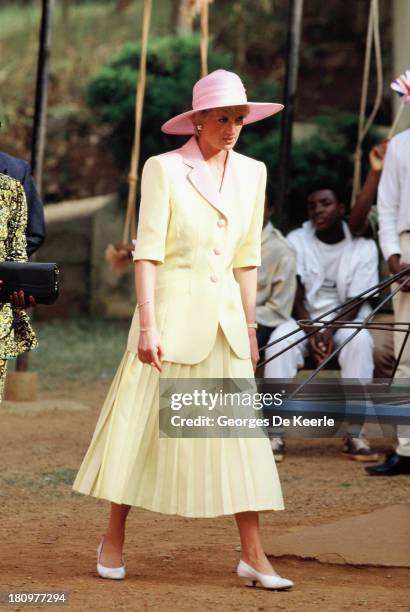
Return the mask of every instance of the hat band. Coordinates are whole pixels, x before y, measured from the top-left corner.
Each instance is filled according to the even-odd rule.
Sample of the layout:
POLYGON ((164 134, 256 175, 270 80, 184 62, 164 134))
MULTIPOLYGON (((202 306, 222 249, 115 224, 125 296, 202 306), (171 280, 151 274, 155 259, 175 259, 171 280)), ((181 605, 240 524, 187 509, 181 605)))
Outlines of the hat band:
POLYGON ((216 108, 222 107, 237 106, 245 105, 248 103, 246 95, 237 93, 235 94, 230 93, 229 95, 224 94, 216 96, 214 93, 209 95, 203 95, 196 98, 193 102, 192 106, 193 110, 200 110, 216 108))

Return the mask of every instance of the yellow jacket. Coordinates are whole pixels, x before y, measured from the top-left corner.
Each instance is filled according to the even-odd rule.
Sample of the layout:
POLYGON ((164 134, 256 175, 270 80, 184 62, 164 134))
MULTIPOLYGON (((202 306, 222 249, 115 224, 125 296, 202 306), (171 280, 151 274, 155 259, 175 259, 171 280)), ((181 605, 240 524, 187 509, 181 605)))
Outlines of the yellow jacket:
MULTIPOLYGON (((219 323, 237 357, 245 359, 250 357, 248 334, 239 285, 233 276, 233 268, 260 266, 261 235, 266 182, 266 169, 264 164, 233 151, 229 151, 222 187, 219 191, 197 144, 194 136, 179 149, 148 159, 143 168, 138 229, 133 258, 157 261, 155 299, 156 321, 163 340, 164 360, 193 365, 205 359, 213 348, 219 323)), ((137 352, 139 332, 139 314, 136 308, 129 333, 127 350, 137 352)))

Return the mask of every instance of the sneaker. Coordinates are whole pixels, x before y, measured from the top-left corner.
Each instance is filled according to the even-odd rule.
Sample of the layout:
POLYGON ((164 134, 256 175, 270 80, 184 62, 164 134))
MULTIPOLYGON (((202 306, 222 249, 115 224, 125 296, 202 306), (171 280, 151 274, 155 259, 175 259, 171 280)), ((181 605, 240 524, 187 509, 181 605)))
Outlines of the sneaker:
POLYGON ((286 451, 285 443, 282 438, 278 437, 274 437, 270 439, 271 448, 276 462, 281 462, 284 458, 286 451))
POLYGON ((345 437, 344 442, 343 453, 348 457, 356 461, 367 462, 375 462, 379 460, 379 455, 372 450, 369 443, 366 438, 360 437, 345 437))

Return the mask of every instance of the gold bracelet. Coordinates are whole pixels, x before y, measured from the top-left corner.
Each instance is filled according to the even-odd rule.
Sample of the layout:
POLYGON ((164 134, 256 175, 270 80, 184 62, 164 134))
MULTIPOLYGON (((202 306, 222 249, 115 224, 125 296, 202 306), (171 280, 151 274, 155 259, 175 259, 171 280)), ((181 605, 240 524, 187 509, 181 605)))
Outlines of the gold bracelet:
POLYGON ((150 303, 151 300, 146 300, 146 301, 141 303, 137 303, 137 308, 139 308, 144 305, 148 303, 150 303))
POLYGON ((247 327, 250 328, 256 329, 258 328, 258 324, 256 323, 247 323, 247 327))
POLYGON ((152 327, 149 327, 145 328, 140 328, 140 330, 138 331, 143 332, 147 332, 152 330, 152 327))

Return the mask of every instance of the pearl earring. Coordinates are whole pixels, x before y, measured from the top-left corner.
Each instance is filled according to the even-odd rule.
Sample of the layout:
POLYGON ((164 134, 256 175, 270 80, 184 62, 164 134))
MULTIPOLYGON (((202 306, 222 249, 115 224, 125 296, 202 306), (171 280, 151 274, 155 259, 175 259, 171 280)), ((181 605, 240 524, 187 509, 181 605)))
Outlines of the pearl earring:
POLYGON ((200 131, 202 130, 202 125, 200 124, 197 125, 197 130, 200 131))

